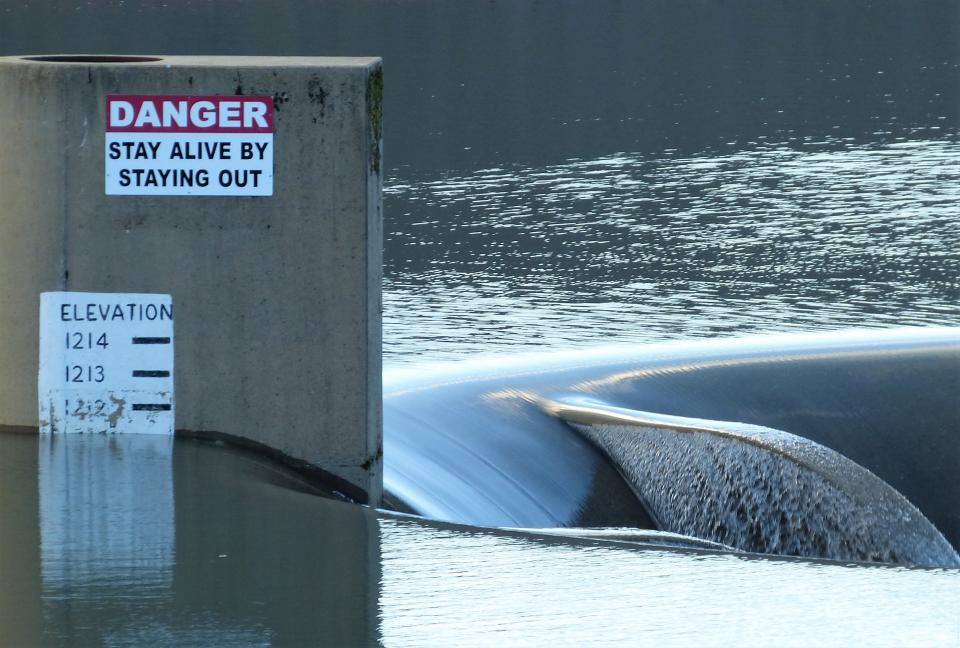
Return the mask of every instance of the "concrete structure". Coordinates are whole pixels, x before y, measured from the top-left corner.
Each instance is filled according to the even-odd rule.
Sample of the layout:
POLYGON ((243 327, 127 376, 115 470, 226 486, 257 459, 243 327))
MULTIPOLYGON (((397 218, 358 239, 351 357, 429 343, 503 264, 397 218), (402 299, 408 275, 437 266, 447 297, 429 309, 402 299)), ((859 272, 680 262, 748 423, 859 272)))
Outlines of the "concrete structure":
POLYGON ((357 500, 378 504, 381 496, 381 352, 380 291, 382 256, 381 159, 382 73, 378 58, 143 57, 48 56, 0 59, 0 307, 0 428, 28 428, 37 426, 38 294, 47 290, 172 293, 176 317, 176 426, 179 433, 222 435, 247 442, 308 470, 317 470, 357 500), (105 99, 107 95, 268 95, 274 99, 273 195, 269 196, 119 196, 104 193, 105 99))

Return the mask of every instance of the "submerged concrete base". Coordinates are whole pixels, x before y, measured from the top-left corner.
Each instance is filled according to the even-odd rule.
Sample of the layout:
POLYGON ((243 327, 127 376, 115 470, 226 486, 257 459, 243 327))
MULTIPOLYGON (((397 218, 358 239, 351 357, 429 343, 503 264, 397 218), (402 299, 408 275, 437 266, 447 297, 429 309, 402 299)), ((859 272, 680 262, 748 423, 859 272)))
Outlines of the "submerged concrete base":
POLYGON ((38 297, 44 291, 171 293, 175 311, 176 429, 238 437, 337 476, 356 500, 378 504, 381 497, 381 364, 380 289, 382 258, 381 162, 380 158, 382 77, 378 58, 126 57, 0 58, 0 269, 0 427, 37 426, 38 297), (105 96, 122 95, 266 95, 273 98, 275 139, 273 196, 108 196, 104 194, 105 96))

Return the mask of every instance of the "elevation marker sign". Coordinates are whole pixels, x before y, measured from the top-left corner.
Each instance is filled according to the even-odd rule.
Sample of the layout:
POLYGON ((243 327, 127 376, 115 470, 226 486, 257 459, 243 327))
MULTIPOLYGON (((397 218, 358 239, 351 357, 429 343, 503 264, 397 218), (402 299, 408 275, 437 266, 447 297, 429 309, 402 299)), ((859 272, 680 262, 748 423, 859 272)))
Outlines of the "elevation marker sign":
POLYGON ((115 195, 272 196, 273 190, 274 125, 272 97, 261 96, 107 95, 106 100, 105 164, 105 194, 115 195))
POLYGON ((172 435, 174 430, 174 398, 173 307, 170 295, 112 293, 49 292, 41 294, 38 392, 40 433, 118 433, 125 432, 172 435))

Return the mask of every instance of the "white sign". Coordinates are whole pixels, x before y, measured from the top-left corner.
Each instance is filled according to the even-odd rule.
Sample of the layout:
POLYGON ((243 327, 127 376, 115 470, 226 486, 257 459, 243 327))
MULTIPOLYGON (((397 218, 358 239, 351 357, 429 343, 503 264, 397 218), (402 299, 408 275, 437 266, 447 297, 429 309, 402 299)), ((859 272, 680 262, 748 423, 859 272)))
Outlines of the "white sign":
POLYGON ((107 195, 172 195, 269 196, 273 194, 273 153, 274 143, 272 98, 265 96, 182 96, 160 95, 111 95, 106 98, 105 166, 105 191, 107 195))
POLYGON ((173 309, 170 295, 109 293, 50 292, 41 294, 40 323, 40 351, 38 384, 40 433, 113 433, 122 432, 174 434, 173 309))

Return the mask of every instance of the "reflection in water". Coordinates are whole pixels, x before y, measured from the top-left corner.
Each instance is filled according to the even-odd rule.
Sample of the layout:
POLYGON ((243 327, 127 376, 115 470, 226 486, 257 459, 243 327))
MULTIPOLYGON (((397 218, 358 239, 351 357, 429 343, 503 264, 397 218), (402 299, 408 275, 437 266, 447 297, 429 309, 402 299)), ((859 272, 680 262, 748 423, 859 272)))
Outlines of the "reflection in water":
POLYGON ((96 599, 98 587, 114 588, 131 582, 151 589, 167 587, 172 579, 174 544, 173 521, 174 509, 171 458, 173 438, 123 435, 41 435, 39 441, 39 476, 42 580, 44 584, 44 599, 53 602, 81 594, 96 599), (91 588, 90 592, 77 591, 79 582, 91 588), (145 577, 155 579, 153 583, 145 582, 145 577))
MULTIPOLYGON (((261 642, 280 646, 327 645, 336 646, 371 645, 377 641, 376 604, 380 565, 379 539, 373 510, 333 500, 267 460, 219 447, 177 440, 174 455, 174 482, 176 495, 177 563, 172 595, 177 615, 193 619, 196 626, 210 629, 215 645, 224 645, 215 628, 256 630, 261 642)), ((250 645, 245 639, 236 645, 250 645)))
POLYGON ((538 168, 500 167, 467 174, 393 183, 387 187, 387 255, 384 332, 386 361, 396 363, 553 346, 561 349, 605 342, 638 342, 756 332, 956 323, 959 314, 960 232, 955 209, 960 196, 960 161, 954 141, 935 140, 864 146, 842 141, 819 141, 791 147, 756 143, 746 150, 699 156, 620 154, 538 168))
MULTIPOLYGON (((43 644, 71 646, 213 645, 220 646, 298 645, 616 645, 642 643, 742 645, 953 645, 956 638, 955 610, 960 603, 960 571, 857 567, 644 548, 619 543, 530 536, 379 516, 369 509, 332 501, 295 477, 251 455, 183 439, 159 449, 156 437, 77 437, 70 444, 45 443, 41 456, 40 506, 5 519, 0 531, 0 573, 3 577, 0 637, 20 639, 4 645, 38 645, 30 620, 44 616, 43 644), (12 550, 7 542, 27 543, 39 527, 43 534, 43 554, 12 550), (95 465, 117 485, 80 477, 95 465), (29 585, 42 575, 42 589, 29 585)), ((0 503, 6 513, 11 501, 36 488, 37 437, 0 435, 0 503)))
POLYGON ((40 606, 41 593, 40 570, 40 537, 38 520, 37 453, 37 436, 0 433, 0 646, 40 646, 42 626, 40 606))
MULTIPOLYGON (((375 643, 375 596, 380 564, 372 511, 329 500, 297 478, 257 458, 223 448, 147 435, 64 435, 40 439, 39 508, 16 519, 4 518, 4 527, 41 529, 41 556, 18 569, 40 574, 42 592, 19 599, 10 623, 16 630, 17 619, 43 613, 43 645, 85 646, 203 645, 228 646, 331 644, 364 645, 375 643)), ((8 454, 9 443, 27 439, 36 454, 37 438, 0 435, 0 457, 8 454)), ((37 489, 37 473, 22 469, 16 490, 37 489)), ((26 645, 39 645, 34 635, 26 645)))

